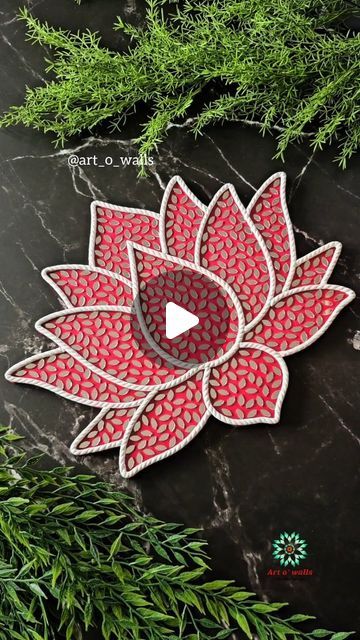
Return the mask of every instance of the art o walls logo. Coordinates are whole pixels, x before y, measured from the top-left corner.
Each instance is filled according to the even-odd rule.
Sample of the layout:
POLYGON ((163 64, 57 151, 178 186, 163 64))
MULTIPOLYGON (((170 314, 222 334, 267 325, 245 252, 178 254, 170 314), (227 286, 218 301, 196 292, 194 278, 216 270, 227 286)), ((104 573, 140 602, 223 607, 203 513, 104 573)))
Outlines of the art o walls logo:
POLYGON ((290 533, 284 532, 280 534, 279 538, 274 540, 272 544, 273 548, 272 556, 279 561, 281 566, 285 567, 290 566, 295 568, 301 561, 307 557, 307 550, 306 552, 307 543, 295 532, 290 533))
POLYGON ((272 543, 272 556, 278 566, 269 568, 266 573, 267 576, 282 578, 306 577, 315 575, 312 568, 298 566, 308 557, 307 542, 297 532, 282 532, 272 543))

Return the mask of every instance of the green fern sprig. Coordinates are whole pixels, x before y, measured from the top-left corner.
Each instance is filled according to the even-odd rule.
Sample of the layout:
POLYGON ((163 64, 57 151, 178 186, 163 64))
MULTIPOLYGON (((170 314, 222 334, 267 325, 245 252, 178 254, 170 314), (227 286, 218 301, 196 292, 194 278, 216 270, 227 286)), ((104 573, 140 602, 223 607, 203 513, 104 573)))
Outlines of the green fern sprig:
POLYGON ((18 438, 8 429, 0 428, 0 640, 55 640, 59 631, 68 640, 81 639, 85 630, 95 626, 99 631, 99 638, 125 640, 205 640, 235 637, 264 640, 314 640, 321 637, 330 640, 346 640, 350 632, 333 633, 322 629, 304 632, 298 624, 313 618, 305 615, 278 617, 285 603, 263 603, 253 594, 227 580, 208 581, 209 568, 205 542, 199 538, 198 530, 163 522, 151 516, 140 513, 129 496, 115 488, 88 475, 72 475, 67 468, 40 469, 38 457, 27 459, 18 442, 18 438))
POLYGON ((343 168, 358 147, 360 134, 360 34, 346 30, 343 21, 357 9, 346 0, 300 0, 296 3, 291 0, 206 0, 198 5, 188 0, 169 17, 165 18, 162 9, 167 0, 149 0, 145 24, 137 28, 119 19, 114 28, 124 31, 133 41, 127 52, 112 51, 102 46, 98 35, 88 32, 73 34, 42 23, 24 9, 19 17, 26 22, 30 41, 51 48, 53 53, 47 69, 56 77, 41 87, 26 90, 24 105, 10 108, 0 121, 0 127, 21 124, 54 134, 57 144, 63 145, 68 138, 105 121, 122 122, 142 104, 148 105, 151 114, 143 125, 138 141, 140 158, 148 157, 164 139, 170 123, 184 122, 191 114, 193 131, 198 134, 211 124, 228 120, 255 120, 263 131, 273 131, 278 137, 277 155, 283 157, 288 145, 307 135, 312 146, 317 150, 335 141, 338 147, 337 160, 343 168), (210 93, 213 97, 209 103, 207 97, 210 93))

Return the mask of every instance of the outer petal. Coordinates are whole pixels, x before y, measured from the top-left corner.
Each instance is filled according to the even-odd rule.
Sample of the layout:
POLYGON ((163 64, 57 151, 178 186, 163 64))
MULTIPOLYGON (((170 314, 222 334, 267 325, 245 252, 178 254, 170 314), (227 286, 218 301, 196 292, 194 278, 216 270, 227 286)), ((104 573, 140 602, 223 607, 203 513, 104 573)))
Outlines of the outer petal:
POLYGON ((283 356, 288 356, 307 347, 320 337, 336 317, 343 307, 350 303, 355 296, 354 292, 344 287, 334 285, 316 286, 317 285, 293 289, 275 298, 267 313, 253 331, 246 334, 245 339, 261 344, 265 344, 283 356))
POLYGON ((234 289, 242 304, 246 323, 253 323, 260 315, 265 305, 272 298, 275 282, 270 257, 265 244, 255 226, 247 216, 232 185, 225 185, 215 196, 208 209, 207 213, 204 217, 198 235, 195 252, 195 262, 206 268, 223 279, 234 289))
POLYGON ((333 241, 304 256, 296 261, 295 269, 292 280, 287 288, 292 289, 302 286, 315 285, 321 285, 326 284, 337 262, 342 248, 341 243, 333 241))
POLYGON ((203 391, 206 406, 216 418, 228 424, 235 425, 244 425, 258 423, 275 423, 279 421, 281 408, 288 384, 288 373, 285 363, 277 354, 267 347, 249 343, 243 343, 238 353, 225 363, 206 372, 203 391))
POLYGON ((46 268, 42 271, 42 276, 54 289, 67 307, 106 305, 132 306, 132 298, 131 281, 122 276, 103 269, 76 264, 69 265, 59 265, 46 268))
POLYGON ((81 363, 85 367, 109 381, 122 386, 137 389, 145 389, 167 383, 185 373, 184 369, 175 368, 148 347, 134 320, 135 316, 129 312, 128 308, 104 306, 102 307, 85 307, 74 310, 65 310, 48 315, 38 321, 35 326, 39 332, 52 340, 59 346, 81 363))
POLYGON ((102 407, 123 407, 131 404, 136 407, 145 396, 145 392, 129 389, 109 381, 90 370, 69 354, 64 352, 60 349, 54 349, 31 357, 11 367, 5 374, 6 379, 12 382, 30 384, 44 388, 70 400, 89 406, 102 407))
POLYGON ((125 409, 103 409, 95 418, 77 437, 73 442, 70 448, 71 453, 75 455, 82 455, 119 447, 129 421, 135 412, 135 408, 127 408, 125 409))
POLYGON ((285 285, 291 281, 296 258, 296 252, 292 226, 286 203, 286 175, 282 171, 271 176, 261 187, 253 197, 247 209, 248 214, 254 222, 264 239, 271 256, 274 268, 276 280, 275 294, 281 292, 285 285))
POLYGON ((188 188, 182 179, 178 176, 174 176, 169 182, 165 191, 161 207, 159 224, 161 248, 164 253, 174 255, 189 261, 193 261, 194 255, 195 242, 201 221, 206 209, 205 205, 199 201, 193 193, 188 188))
POLYGON ((202 396, 201 388, 204 371, 199 371, 184 383, 162 392, 152 393, 140 406, 130 421, 121 445, 120 456, 120 472, 123 477, 131 477, 144 468, 173 454, 181 449, 196 436, 205 424, 209 414, 205 406, 202 396))
POLYGON ((126 244, 128 240, 140 242, 145 246, 150 246, 155 249, 160 250, 160 245, 158 231, 158 214, 149 211, 112 205, 104 202, 96 201, 91 204, 91 227, 89 249, 89 266, 96 266, 119 273, 128 278, 130 274, 126 244))

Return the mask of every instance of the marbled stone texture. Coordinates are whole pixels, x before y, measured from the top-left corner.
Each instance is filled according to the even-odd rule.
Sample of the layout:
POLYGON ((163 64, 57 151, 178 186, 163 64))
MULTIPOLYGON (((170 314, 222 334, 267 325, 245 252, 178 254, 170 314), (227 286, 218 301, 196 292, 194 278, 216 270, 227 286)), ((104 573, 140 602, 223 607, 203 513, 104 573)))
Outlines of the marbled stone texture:
MULTIPOLYGON (((191 445, 165 462, 152 466, 129 483, 119 479, 116 451, 80 459, 83 466, 133 492, 140 507, 162 518, 202 527, 209 542, 216 576, 234 578, 266 599, 290 601, 291 609, 316 614, 322 627, 347 629, 360 627, 358 598, 359 536, 359 454, 360 450, 358 365, 360 346, 359 308, 355 302, 343 311, 328 332, 311 348, 287 360, 291 380, 278 426, 228 427, 212 419, 191 445), (265 575, 272 563, 270 542, 283 530, 299 532, 308 542, 309 556, 303 566, 315 570, 312 577, 283 580, 265 575)), ((357 289, 360 270, 359 257, 360 159, 356 157, 343 172, 332 162, 334 151, 313 153, 306 143, 289 148, 285 164, 272 160, 276 144, 271 136, 260 137, 257 127, 236 123, 210 129, 196 142, 185 127, 171 126, 167 142, 161 147, 147 179, 138 179, 136 168, 68 167, 68 156, 73 152, 86 157, 97 154, 100 159, 137 154, 128 129, 113 135, 104 127, 93 136, 79 138, 60 151, 54 148, 50 139, 37 132, 20 128, 0 131, 0 210, 1 214, 0 327, 1 374, 16 361, 47 347, 47 341, 35 333, 34 320, 60 307, 56 297, 39 275, 44 266, 66 262, 86 263, 89 226, 89 203, 94 199, 158 210, 164 185, 174 173, 179 173, 202 200, 207 201, 223 182, 233 182, 244 202, 250 200, 255 188, 273 172, 284 168, 288 175, 288 194, 299 256, 333 239, 343 242, 343 252, 331 281, 357 289)), ((1 378, 1 420, 25 435, 27 448, 38 447, 57 463, 74 464, 68 448, 72 439, 90 420, 93 411, 33 387, 12 385, 1 378)), ((14 0, 2 0, 0 12, 0 57, 1 110, 21 101, 25 84, 36 85, 44 78, 42 51, 24 41, 24 25, 16 22, 14 0)), ((68 1, 35 0, 27 3, 36 16, 68 28, 88 27, 103 31, 106 43, 116 44, 110 27, 118 12, 134 21, 141 20, 144 9, 143 1, 92 0, 79 7, 68 1)))

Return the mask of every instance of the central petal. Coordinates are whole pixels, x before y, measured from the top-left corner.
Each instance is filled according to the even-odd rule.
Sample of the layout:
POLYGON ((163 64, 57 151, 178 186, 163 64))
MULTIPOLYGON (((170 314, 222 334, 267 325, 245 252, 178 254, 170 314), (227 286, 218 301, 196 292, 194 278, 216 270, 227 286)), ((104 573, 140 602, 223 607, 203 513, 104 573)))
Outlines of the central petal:
POLYGON ((135 311, 133 324, 137 324, 145 338, 143 349, 153 349, 172 363, 190 368, 216 362, 229 356, 238 345, 242 336, 244 323, 241 306, 234 292, 225 282, 202 267, 197 267, 193 263, 134 244, 129 243, 129 252, 135 311), (166 307, 171 301, 199 319, 197 324, 173 338, 166 337, 166 307))

